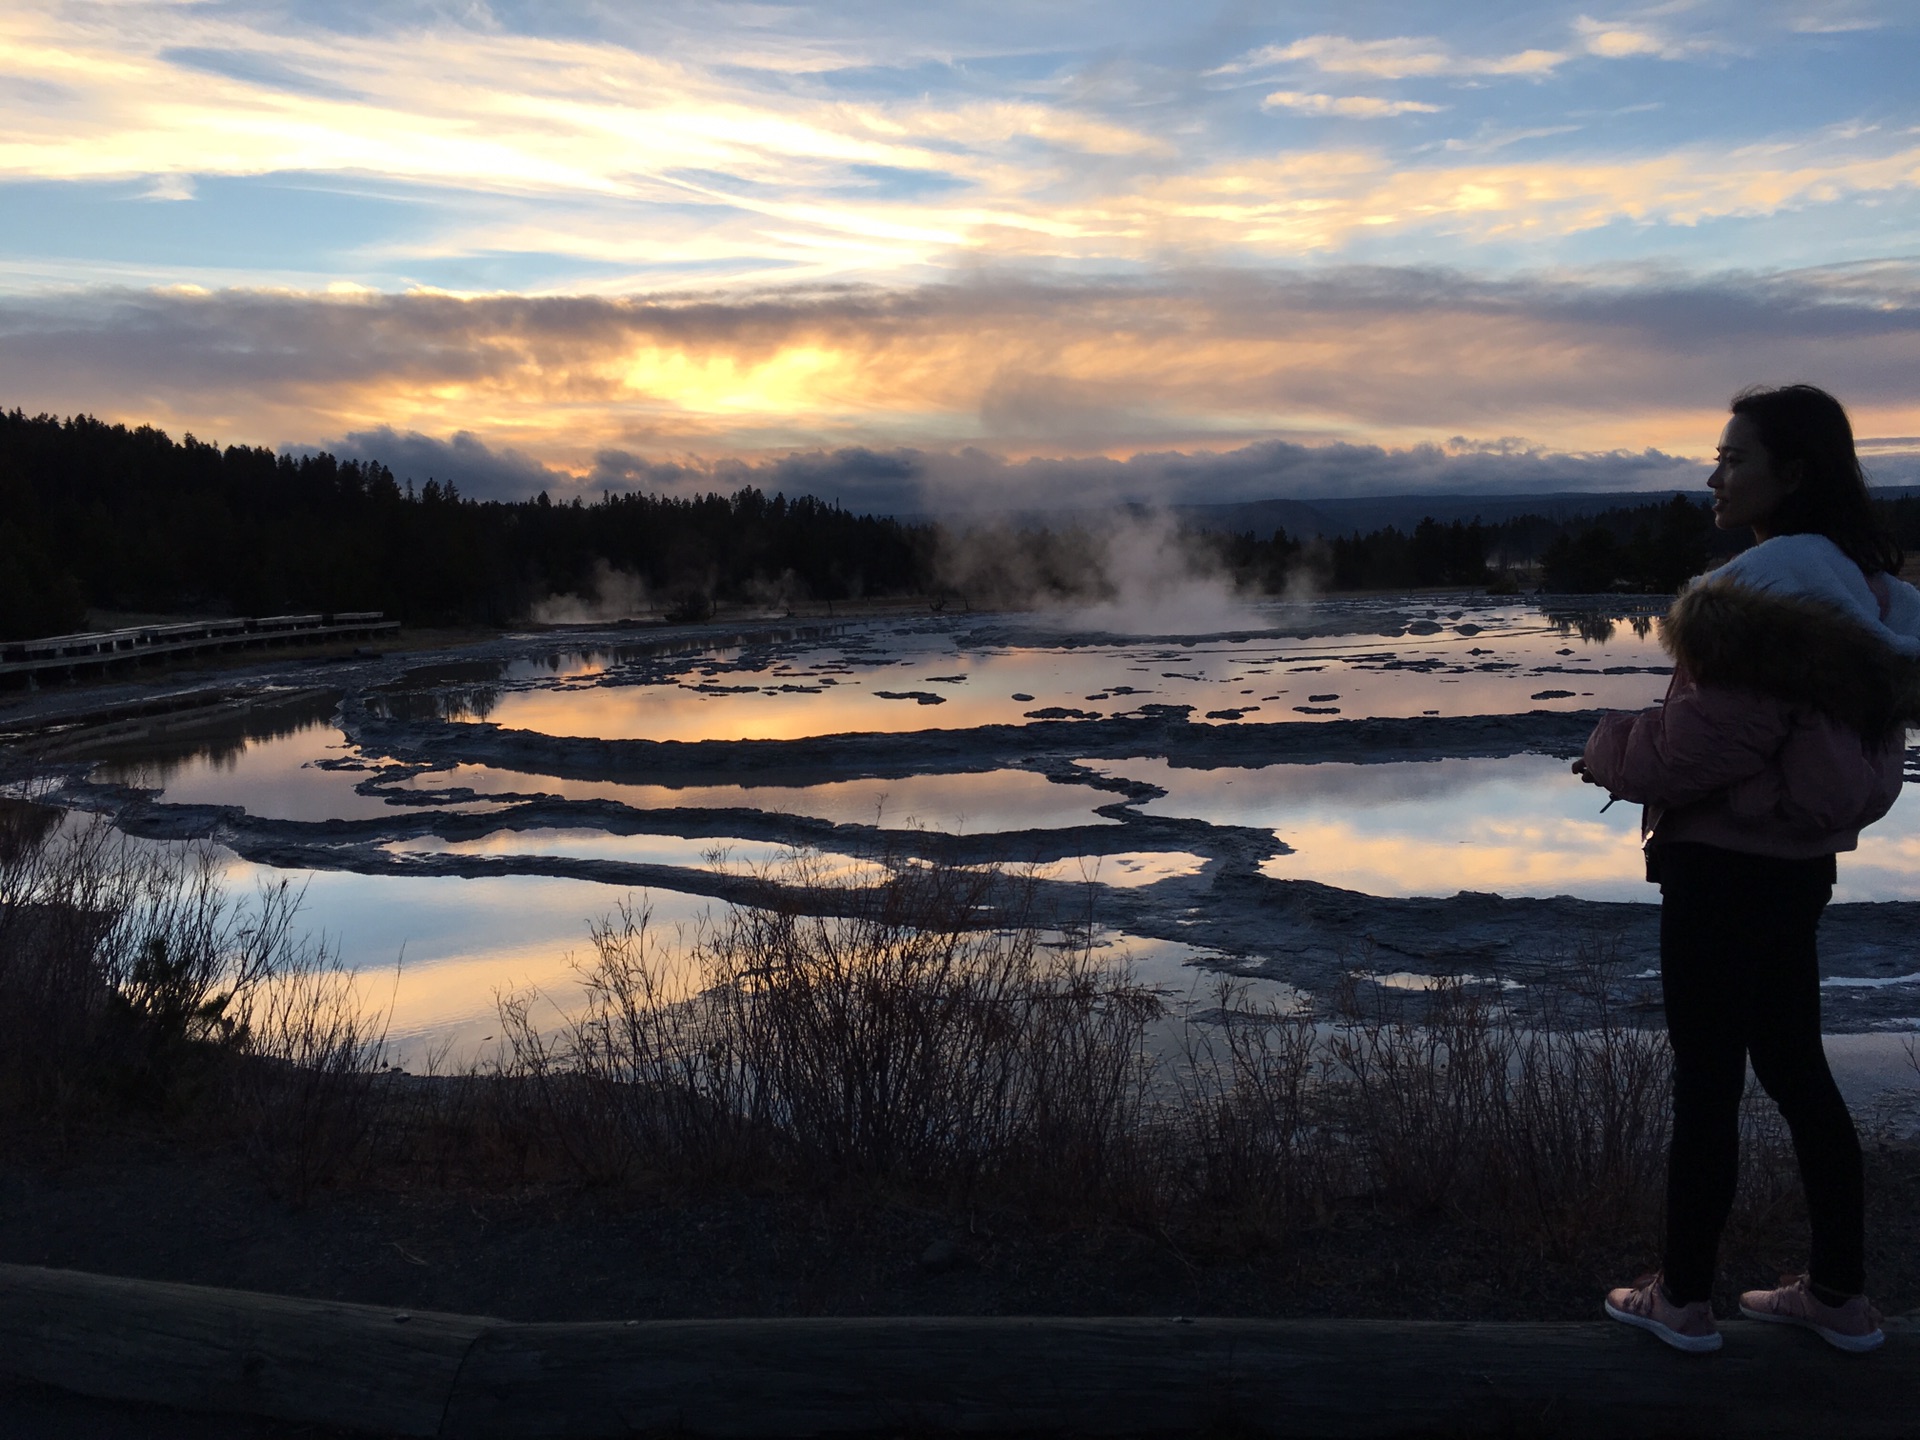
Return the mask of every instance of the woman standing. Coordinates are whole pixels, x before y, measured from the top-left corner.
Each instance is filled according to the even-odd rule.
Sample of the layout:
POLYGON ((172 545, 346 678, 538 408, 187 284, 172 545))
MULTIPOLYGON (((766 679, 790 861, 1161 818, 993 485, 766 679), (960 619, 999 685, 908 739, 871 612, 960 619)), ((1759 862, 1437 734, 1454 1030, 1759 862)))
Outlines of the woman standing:
POLYGON ((1674 1075, 1664 1264, 1660 1272, 1606 1296, 1605 1312, 1688 1352, 1720 1346, 1710 1302, 1720 1236, 1733 1203, 1738 1167, 1738 1114, 1748 1062, 1790 1127, 1811 1220, 1809 1271, 1775 1289, 1744 1292, 1739 1307, 1750 1318, 1807 1326, 1844 1351, 1872 1350, 1884 1337, 1865 1297, 1862 1162, 1856 1132, 1823 1055, 1815 929, 1836 877, 1835 853, 1855 848, 1860 828, 1885 814, 1900 792, 1906 723, 1920 721, 1920 592, 1895 578, 1902 552, 1875 520, 1844 408, 1821 389, 1796 385, 1744 392, 1733 401, 1710 482, 1718 528, 1751 528, 1755 545, 1682 590, 1662 631, 1676 668, 1661 707, 1603 718, 1574 769, 1615 796, 1644 804, 1648 878, 1661 886, 1661 976, 1674 1075))

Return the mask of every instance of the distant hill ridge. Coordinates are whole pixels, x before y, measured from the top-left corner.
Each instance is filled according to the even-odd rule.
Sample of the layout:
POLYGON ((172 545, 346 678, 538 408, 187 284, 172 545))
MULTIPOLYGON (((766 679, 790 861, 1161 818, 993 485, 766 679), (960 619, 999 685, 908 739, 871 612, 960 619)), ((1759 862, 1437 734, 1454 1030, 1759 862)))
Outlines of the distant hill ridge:
MULTIPOLYGON (((1172 511, 1187 525, 1197 530, 1268 535, 1277 527, 1297 538, 1334 538, 1367 533, 1391 526, 1406 532, 1428 517, 1446 525, 1456 521, 1492 524, 1530 514, 1562 523, 1616 509, 1663 503, 1677 495, 1707 503, 1710 497, 1703 484, 1690 489, 1478 495, 1423 494, 1266 500, 1206 505, 1176 505, 1172 511)), ((1920 494, 1920 486, 1875 486, 1873 494, 1888 499, 1920 494)))

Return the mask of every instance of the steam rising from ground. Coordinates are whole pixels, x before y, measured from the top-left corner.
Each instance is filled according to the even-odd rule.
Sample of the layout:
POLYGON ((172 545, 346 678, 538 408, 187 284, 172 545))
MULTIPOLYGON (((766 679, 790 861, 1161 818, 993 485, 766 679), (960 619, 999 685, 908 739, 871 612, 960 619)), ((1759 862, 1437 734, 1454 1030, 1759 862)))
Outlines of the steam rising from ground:
POLYGON ((558 594, 534 603, 529 618, 539 624, 575 624, 602 623, 637 617, 650 611, 651 607, 646 585, 639 575, 613 567, 602 558, 597 560, 585 594, 558 594))
POLYGON ((941 586, 984 608, 1034 610, 1062 628, 1130 635, 1204 634, 1265 629, 1273 622, 1256 611, 1235 585, 1219 555, 1216 539, 1184 530, 1166 513, 1126 510, 1052 527, 1005 521, 969 525, 956 521, 943 528, 937 564, 941 586))

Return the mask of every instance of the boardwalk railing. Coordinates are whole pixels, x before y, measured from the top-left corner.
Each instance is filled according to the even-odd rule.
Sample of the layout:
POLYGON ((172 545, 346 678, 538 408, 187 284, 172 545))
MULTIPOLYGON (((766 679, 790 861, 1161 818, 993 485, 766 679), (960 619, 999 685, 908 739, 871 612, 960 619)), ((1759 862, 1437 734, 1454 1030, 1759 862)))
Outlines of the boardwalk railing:
POLYGON ((130 627, 116 630, 69 634, 0 644, 0 678, 69 676, 85 670, 158 657, 276 645, 369 637, 399 630, 399 622, 385 619, 382 611, 361 611, 237 618, 130 627))

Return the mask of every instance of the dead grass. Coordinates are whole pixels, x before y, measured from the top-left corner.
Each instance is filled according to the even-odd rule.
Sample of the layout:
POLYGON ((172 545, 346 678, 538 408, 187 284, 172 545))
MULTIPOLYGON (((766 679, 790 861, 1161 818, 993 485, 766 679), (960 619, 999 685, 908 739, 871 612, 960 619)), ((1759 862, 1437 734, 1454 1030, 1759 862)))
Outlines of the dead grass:
MULTIPOLYGON (((789 905, 734 909, 696 940, 690 961, 659 952, 644 911, 625 909, 594 931, 596 959, 586 972, 586 1008, 551 1038, 534 1023, 535 996, 508 996, 501 1004, 509 1053, 498 1074, 540 1096, 539 1122, 583 1180, 599 1183, 669 1175, 706 1180, 833 1178, 923 1187, 961 1196, 1017 1175, 1094 1195, 1109 1187, 1142 1133, 1147 1072, 1140 1059, 1144 1029, 1161 1008, 1152 993, 1096 963, 1087 944, 1045 945, 1021 911, 1006 919, 1006 879, 997 871, 901 863, 878 888, 842 889, 840 913, 823 917, 789 905), (979 917, 989 906, 1002 918, 983 928, 979 917)), ((787 869, 788 893, 799 895, 842 885, 802 854, 787 869)))
MULTIPOLYGON (((283 888, 233 902, 206 849, 133 845, 96 822, 57 824, 29 806, 0 814, 0 1099, 41 1124, 130 1112, 159 1117, 240 1149, 279 1194, 297 1202, 323 1186, 376 1182, 500 1188, 555 1181, 636 1195, 660 1187, 835 1193, 1038 1226, 1122 1227, 1198 1256, 1279 1252, 1365 1213, 1383 1228, 1456 1234, 1526 1266, 1646 1251, 1661 1210, 1669 1076, 1664 1038, 1629 1025, 1605 1001, 1619 958, 1593 946, 1564 957, 1579 1015, 1522 1021, 1493 987, 1461 977, 1435 986, 1409 1013, 1357 979, 1321 1014, 1257 1004, 1228 984, 1204 1017, 1181 1017, 1078 933, 1048 934, 1034 913, 1032 884, 1002 869, 885 859, 883 884, 835 874, 801 853, 773 877, 789 901, 726 911, 681 948, 662 944, 644 908, 621 908, 594 929, 582 1007, 562 1018, 534 992, 502 996, 503 1047, 495 1061, 445 1076, 405 1076, 386 1068, 384 1019, 328 956, 295 933, 296 895, 283 888)), ((1749 1110, 1745 1181, 1729 1247, 1775 1250, 1798 1216, 1798 1180, 1769 1106, 1749 1110)))
MULTIPOLYGON (((1170 1017, 1162 999, 1082 943, 1044 944, 1016 878, 998 871, 893 863, 885 885, 840 897, 836 916, 778 907, 734 910, 693 944, 693 966, 656 943, 644 911, 623 910, 596 931, 583 1011, 543 1034, 532 994, 503 1000, 507 1051, 493 1072, 492 1124, 530 1170, 595 1186, 704 1185, 840 1186, 968 1211, 980 1207, 1045 1223, 1128 1225, 1200 1254, 1273 1250, 1360 1208, 1386 1221, 1445 1225, 1524 1256, 1612 1255, 1648 1244, 1663 1206, 1669 1067, 1663 1036, 1631 1025, 1606 1002, 1622 958, 1593 945, 1563 958, 1579 1017, 1520 1018, 1495 988, 1459 977, 1436 985, 1410 1015, 1357 979, 1321 1014, 1257 1004, 1229 983, 1201 1018, 1170 1017), (1148 1039, 1172 1026, 1186 1037, 1178 1057, 1156 1054, 1148 1039)), ((1762 1100, 1747 1110, 1746 1178, 1729 1243, 1760 1244, 1798 1216, 1798 1188, 1781 1129, 1762 1100)), ((842 886, 800 855, 782 878, 794 895, 842 886)))

